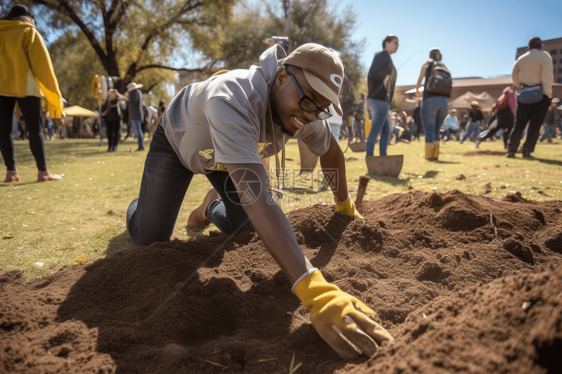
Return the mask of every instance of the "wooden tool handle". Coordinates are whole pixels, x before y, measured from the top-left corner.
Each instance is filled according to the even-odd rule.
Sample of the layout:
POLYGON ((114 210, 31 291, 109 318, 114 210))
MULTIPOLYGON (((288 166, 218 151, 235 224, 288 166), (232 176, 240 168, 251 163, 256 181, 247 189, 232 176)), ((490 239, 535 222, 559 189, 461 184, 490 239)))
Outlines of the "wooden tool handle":
POLYGON ((370 182, 370 177, 368 176, 360 176, 358 189, 355 204, 357 211, 361 208, 362 203, 367 187, 369 180, 370 182))

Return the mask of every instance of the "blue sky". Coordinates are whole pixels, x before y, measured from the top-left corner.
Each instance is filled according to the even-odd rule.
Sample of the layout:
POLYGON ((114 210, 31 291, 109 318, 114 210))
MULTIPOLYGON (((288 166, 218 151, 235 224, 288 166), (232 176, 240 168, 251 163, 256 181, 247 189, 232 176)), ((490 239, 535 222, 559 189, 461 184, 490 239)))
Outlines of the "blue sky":
POLYGON ((436 47, 441 50, 444 62, 454 77, 480 76, 486 78, 492 76, 510 74, 517 48, 527 45, 529 39, 534 36, 540 36, 543 40, 562 37, 562 0, 493 0, 489 1, 473 0, 468 2, 437 0, 422 1, 406 0, 339 0, 337 6, 341 8, 351 4, 357 15, 357 28, 354 34, 354 40, 366 39, 366 45, 361 60, 367 72, 371 64, 374 54, 382 49, 381 42, 387 34, 394 34, 398 36, 400 46, 396 54, 391 55, 397 68, 404 64, 398 72, 397 85, 416 84, 422 64, 427 58, 431 48, 436 47))

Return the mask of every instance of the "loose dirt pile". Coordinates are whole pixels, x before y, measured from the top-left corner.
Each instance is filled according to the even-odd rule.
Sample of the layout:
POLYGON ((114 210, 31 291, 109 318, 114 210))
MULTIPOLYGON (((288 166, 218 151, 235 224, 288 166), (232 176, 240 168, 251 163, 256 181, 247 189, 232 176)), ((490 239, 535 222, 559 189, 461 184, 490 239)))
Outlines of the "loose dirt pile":
POLYGON ((562 350, 562 255, 562 201, 529 202, 516 193, 501 199, 467 195, 455 190, 444 194, 413 191, 363 203, 363 221, 344 216, 327 204, 292 212, 288 216, 303 250, 315 266, 321 268, 327 279, 365 302, 378 313, 382 323, 397 339, 381 347, 375 356, 354 362, 343 362, 317 334, 308 321, 308 314, 290 290, 290 284, 253 233, 237 235, 200 269, 196 270, 228 237, 216 233, 186 241, 176 240, 128 250, 91 264, 61 270, 48 277, 24 283, 17 272, 0 274, 0 371, 26 373, 183 373, 194 372, 287 373, 294 352, 296 363, 303 363, 297 373, 560 373, 562 369, 558 356, 562 350))

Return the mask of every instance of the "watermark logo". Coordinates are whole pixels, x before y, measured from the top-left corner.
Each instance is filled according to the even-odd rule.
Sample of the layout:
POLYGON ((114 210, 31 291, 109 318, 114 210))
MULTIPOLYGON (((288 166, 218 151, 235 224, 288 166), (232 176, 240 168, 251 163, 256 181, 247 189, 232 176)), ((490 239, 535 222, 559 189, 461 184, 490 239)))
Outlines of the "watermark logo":
POLYGON ((239 205, 246 205, 251 204, 259 198, 262 191, 262 184, 258 175, 253 170, 242 168, 233 171, 227 178, 225 181, 225 190, 227 196, 232 203, 239 205), (231 187, 234 179, 238 181, 238 190, 232 190, 231 187))
MULTIPOLYGON (((284 183, 282 177, 280 177, 280 184, 284 184, 284 191, 297 193, 301 192, 314 193, 322 192, 330 190, 334 191, 338 190, 338 169, 317 169, 311 172, 303 172, 299 169, 286 169, 284 175, 284 183)), ((277 183, 277 178, 274 170, 272 169, 269 174, 271 183, 277 183)))
POLYGON ((268 196, 268 204, 277 203, 302 203, 306 200, 315 203, 329 203, 333 198, 313 195, 330 191, 335 192, 339 189, 338 169, 317 169, 311 172, 303 172, 299 169, 285 169, 284 174, 280 174, 279 179, 279 188, 277 185, 277 176, 274 168, 268 171, 269 180, 262 182, 255 172, 249 169, 243 168, 234 171, 226 178, 224 186, 227 198, 233 203, 237 205, 246 205, 254 203, 260 196, 263 190, 268 196), (233 188, 235 179, 237 182, 238 190, 233 188))

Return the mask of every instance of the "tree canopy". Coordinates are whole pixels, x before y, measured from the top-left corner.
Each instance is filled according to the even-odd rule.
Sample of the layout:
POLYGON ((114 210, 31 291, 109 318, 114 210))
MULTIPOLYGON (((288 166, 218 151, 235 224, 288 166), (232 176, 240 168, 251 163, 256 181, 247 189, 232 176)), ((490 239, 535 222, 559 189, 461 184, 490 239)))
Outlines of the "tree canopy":
MULTIPOLYGON (((358 88, 364 78, 364 73, 360 61, 360 55, 366 41, 354 41, 352 36, 356 26, 356 15, 352 8, 337 9, 337 2, 332 2, 328 0, 293 0, 290 18, 289 38, 290 42, 288 53, 304 43, 312 42, 322 44, 339 52, 345 66, 345 72, 353 88, 358 88)), ((284 13, 281 0, 263 0, 260 7, 247 1, 236 6, 232 21, 226 28, 226 38, 222 43, 223 52, 221 59, 226 69, 245 68, 252 64, 257 63, 260 55, 266 47, 263 40, 272 36, 280 35, 284 36, 286 32, 284 13)))
MULTIPOLYGON (((209 58, 220 56, 220 44, 224 34, 221 26, 230 21, 235 0, 30 0, 25 2, 34 6, 35 13, 40 14, 48 27, 55 32, 64 32, 75 31, 82 34, 95 53, 106 75, 120 77, 119 91, 121 91, 143 71, 151 69, 177 70, 184 67, 171 66, 173 62, 193 51, 209 58)), ((210 68, 205 65, 193 67, 193 70, 202 71, 210 68)), ((74 38, 80 40, 75 33, 74 38)))
MULTIPOLYGON (((281 0, 17 0, 33 8, 38 20, 38 28, 47 41, 63 96, 71 103, 91 107, 95 102, 90 93, 90 83, 94 74, 120 77, 119 91, 124 92, 127 84, 133 81, 144 84, 144 91, 152 90, 158 96, 165 96, 165 87, 160 82, 176 82, 175 72, 179 70, 199 72, 209 75, 219 69, 247 68, 252 64, 256 64, 260 55, 267 47, 262 40, 275 35, 285 35, 285 18, 281 0)), ((340 52, 352 88, 360 88, 364 73, 358 59, 365 41, 356 42, 352 39, 355 23, 355 14, 351 7, 337 10, 337 3, 326 0, 292 0, 289 36, 291 41, 289 51, 307 42, 320 43, 340 52)), ((7 11, 9 6, 4 5, 3 10, 7 11)))

